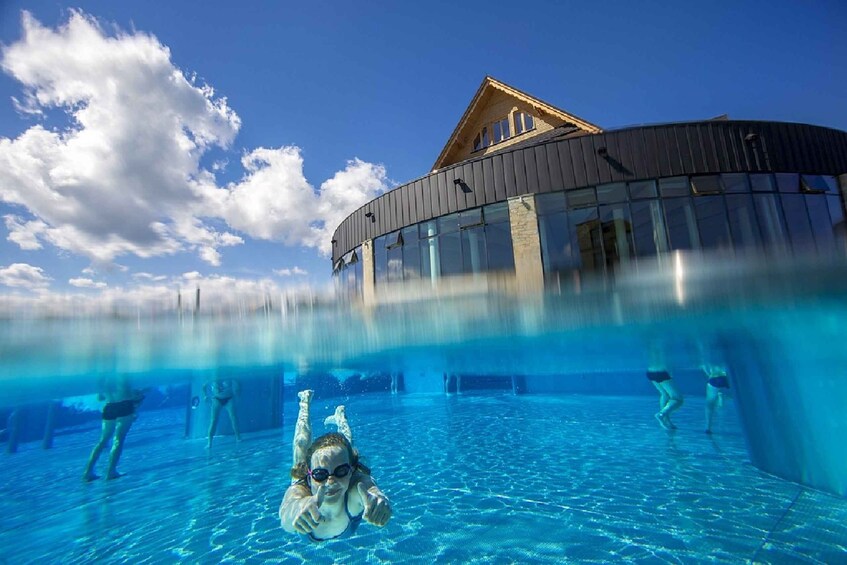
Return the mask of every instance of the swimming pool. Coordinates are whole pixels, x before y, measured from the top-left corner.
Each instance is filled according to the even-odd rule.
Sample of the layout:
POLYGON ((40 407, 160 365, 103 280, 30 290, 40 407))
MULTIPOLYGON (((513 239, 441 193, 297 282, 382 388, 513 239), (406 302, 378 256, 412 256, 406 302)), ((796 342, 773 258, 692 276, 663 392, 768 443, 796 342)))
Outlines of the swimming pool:
MULTIPOLYGON (((262 316, 199 321, 194 325, 147 319, 10 319, 1 327, 3 407, 91 391, 98 374, 128 372, 139 385, 176 384, 223 366, 237 368, 247 388, 263 386, 267 372, 282 374, 278 427, 246 433, 241 444, 224 435, 206 452, 201 432, 186 439, 186 421, 194 418, 188 395, 165 408, 144 407, 130 432, 120 466, 125 476, 115 481, 80 482, 82 467, 100 431, 96 418, 57 431, 50 450, 36 441, 22 442, 0 467, 0 559, 10 562, 341 562, 725 562, 841 562, 847 558, 847 499, 806 486, 843 461, 843 446, 826 454, 812 449, 843 436, 843 412, 828 407, 844 405, 844 352, 837 345, 844 328, 844 265, 826 265, 815 270, 744 273, 702 286, 693 278, 683 294, 653 292, 640 286, 518 304, 492 296, 471 296, 457 301, 423 302, 364 315, 353 311, 314 311, 274 321, 262 316), (315 385, 315 434, 325 431, 320 422, 340 403, 346 404, 358 446, 393 505, 394 517, 383 530, 364 524, 354 538, 314 546, 281 530, 276 513, 288 480, 297 387, 315 385), (686 393, 686 403, 673 417, 680 429, 667 433, 655 421, 656 394, 644 377, 646 336, 664 335, 675 379, 686 393), (703 376, 696 371, 698 340, 719 340, 734 370, 736 398, 719 410, 713 435, 704 434, 703 376), (350 375, 359 372, 387 373, 403 372, 402 392, 350 392, 368 388, 350 375), (797 452, 805 457, 791 481, 760 471, 797 452), (441 391, 443 374, 464 376, 457 395, 441 391), (805 411, 808 397, 827 409, 805 411), (347 386, 322 386, 344 378, 347 386)), ((245 399, 241 413, 258 409, 245 399)))
MULTIPOLYGON (((358 445, 396 509, 392 521, 382 530, 364 524, 355 538, 316 546, 281 531, 275 514, 287 481, 295 405, 287 406, 284 430, 249 433, 241 444, 222 437, 209 454, 201 441, 183 440, 181 410, 143 412, 131 433, 121 467, 127 475, 116 481, 79 482, 81 465, 98 434, 95 428, 58 439, 52 451, 29 445, 3 464, 0 544, 7 562, 255 562, 261 560, 293 562, 583 562, 810 562, 833 563, 843 560, 847 548, 847 501, 764 474, 749 465, 734 410, 722 410, 712 438, 702 432, 702 401, 692 399, 676 419, 679 430, 670 436, 653 421, 654 401, 640 396, 516 395, 489 392, 447 396, 371 394, 345 400, 358 445)), ((315 420, 331 412, 338 398, 315 399, 315 420)))

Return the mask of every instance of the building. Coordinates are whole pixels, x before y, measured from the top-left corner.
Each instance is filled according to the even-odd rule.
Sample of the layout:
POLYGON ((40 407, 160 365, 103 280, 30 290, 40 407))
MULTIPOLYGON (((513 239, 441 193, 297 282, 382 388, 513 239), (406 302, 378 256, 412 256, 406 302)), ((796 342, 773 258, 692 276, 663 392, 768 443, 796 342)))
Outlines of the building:
POLYGON ((520 291, 536 291, 552 287, 564 292, 577 291, 586 279, 615 277, 615 273, 676 250, 711 250, 728 253, 843 252, 845 237, 845 194, 847 190, 847 132, 804 124, 719 119, 636 127, 608 131, 492 78, 486 76, 428 175, 389 191, 355 211, 340 224, 332 239, 333 274, 341 292, 370 304, 388 300, 414 285, 438 288, 456 280, 481 279, 520 291))

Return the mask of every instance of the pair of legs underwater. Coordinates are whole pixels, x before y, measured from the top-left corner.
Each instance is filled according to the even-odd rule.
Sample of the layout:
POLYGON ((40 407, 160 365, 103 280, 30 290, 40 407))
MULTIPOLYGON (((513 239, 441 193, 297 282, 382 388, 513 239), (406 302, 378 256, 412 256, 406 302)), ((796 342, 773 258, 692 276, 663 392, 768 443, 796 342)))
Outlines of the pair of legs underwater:
POLYGON ((213 397, 211 400, 210 424, 208 432, 208 439, 206 448, 211 449, 213 438, 215 434, 220 415, 221 409, 225 408, 229 416, 234 435, 237 442, 241 442, 241 437, 239 432, 238 421, 235 405, 235 397, 227 397, 223 398, 213 397))
POLYGON ((114 436, 110 453, 109 462, 106 478, 111 480, 122 476, 117 470, 117 465, 124 447, 125 439, 130 428, 136 417, 134 413, 129 415, 118 417, 114 419, 104 419, 102 423, 101 436, 91 453, 84 471, 83 480, 90 482, 99 478, 93 471, 103 450, 112 438, 114 436))
MULTIPOLYGON (((312 441, 312 432, 310 414, 310 406, 313 394, 313 390, 305 390, 298 393, 299 401, 299 410, 295 430, 293 445, 293 457, 294 465, 304 461, 308 467, 310 463, 307 459, 307 453, 312 441)), ((336 424, 338 431, 353 445, 353 440, 352 432, 346 417, 345 407, 341 405, 336 407, 334 415, 327 417, 324 423, 327 425, 336 424)))
POLYGON ((652 381, 659 394, 659 404, 660 410, 655 415, 655 417, 663 428, 667 430, 673 430, 677 428, 670 419, 670 414, 681 407, 683 403, 683 397, 670 378, 659 382, 652 381))
POLYGON ((724 397, 729 389, 729 383, 726 376, 725 376, 710 379, 706 386, 705 418, 706 424, 705 433, 711 434, 715 413, 717 409, 723 405, 724 397))

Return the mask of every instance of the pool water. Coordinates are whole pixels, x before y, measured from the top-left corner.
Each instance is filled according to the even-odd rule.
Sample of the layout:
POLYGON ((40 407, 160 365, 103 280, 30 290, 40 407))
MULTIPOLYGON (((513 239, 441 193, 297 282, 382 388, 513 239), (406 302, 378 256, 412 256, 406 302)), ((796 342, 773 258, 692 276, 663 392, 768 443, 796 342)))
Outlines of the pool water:
POLYGON ((679 429, 668 434, 655 422, 656 396, 562 395, 517 395, 501 391, 453 395, 372 393, 348 397, 316 397, 312 405, 315 436, 325 431, 322 421, 340 401, 345 403, 357 445, 393 505, 394 517, 384 529, 363 524, 354 538, 315 545, 280 529, 276 512, 286 485, 297 406, 287 397, 282 429, 245 434, 241 444, 222 436, 208 452, 202 440, 183 440, 185 409, 142 411, 130 432, 120 466, 125 475, 118 480, 81 483, 82 467, 99 433, 97 421, 55 438, 53 450, 44 450, 36 443, 22 444, 17 454, 6 456, 0 472, 0 557, 7 563, 173 562, 400 563, 574 563, 645 562, 682 563, 794 562, 837 563, 847 560, 847 501, 763 473, 750 465, 734 404, 728 401, 718 414, 713 436, 703 433, 703 399, 691 397, 673 417, 679 429))
MULTIPOLYGON (((641 271, 635 276, 584 288, 579 294, 516 297, 487 292, 359 309, 331 303, 255 311, 212 311, 188 317, 116 302, 94 312, 0 311, 0 416, 22 406, 31 419, 16 452, 0 455, 0 563, 217 563, 221 562, 446 563, 738 563, 847 563, 847 418, 847 350, 842 345, 847 326, 847 260, 733 261, 677 260, 671 270, 641 271), (314 388, 314 435, 326 431, 321 424, 340 402, 347 406, 357 445, 394 508, 394 517, 383 530, 364 523, 353 538, 315 545, 282 530, 276 513, 288 480, 298 389, 314 388), (96 393, 101 378, 130 377, 133 387, 180 386, 183 399, 144 404, 129 434, 116 481, 81 482, 84 464, 101 431, 97 412, 63 414, 50 449, 42 449, 39 439, 47 400, 96 393), (254 416, 241 444, 226 435, 227 416, 210 452, 203 437, 207 405, 189 408, 204 381, 229 371, 239 376, 246 394, 237 399, 239 414, 254 416), (658 339, 686 401, 672 417, 680 429, 668 433, 656 423, 657 394, 644 376, 649 350, 658 339), (698 366, 711 355, 727 366, 734 397, 720 410, 713 435, 704 434, 704 377, 698 366), (402 372, 400 394, 390 395, 384 378, 402 372), (447 378, 461 394, 444 394, 442 377, 447 378)), ((9 423, 0 438, 12 447, 9 423)), ((107 453, 102 454, 98 473, 105 473, 107 453)))

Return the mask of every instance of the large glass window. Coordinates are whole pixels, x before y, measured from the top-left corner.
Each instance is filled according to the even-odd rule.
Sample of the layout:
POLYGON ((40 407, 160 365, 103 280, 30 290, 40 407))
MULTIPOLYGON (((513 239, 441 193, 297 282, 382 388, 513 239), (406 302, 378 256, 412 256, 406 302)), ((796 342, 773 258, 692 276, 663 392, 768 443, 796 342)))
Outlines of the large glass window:
POLYGON ((460 233, 461 237, 463 273, 479 273, 488 269, 487 261, 486 242, 484 227, 480 224, 469 228, 462 229, 460 233))
POLYGON ((388 261, 386 245, 387 236, 381 236, 373 240, 374 256, 374 268, 375 282, 377 285, 386 283, 388 280, 388 261))
POLYGON ((764 245, 769 248, 774 249, 783 249, 786 242, 786 236, 785 223, 782 214, 781 208, 777 201, 776 195, 768 194, 758 194, 754 196, 754 203, 764 245))
POLYGON ((457 231, 439 234, 438 240, 440 257, 440 268, 441 276, 447 276, 460 274, 463 269, 460 233, 457 231))
POLYGON ((597 209, 593 207, 569 211, 567 215, 570 229, 570 242, 569 246, 572 255, 571 260, 575 266, 588 271, 596 271, 602 269, 604 264, 602 246, 603 242, 597 209))
POLYGON ((440 259, 437 236, 433 232, 433 235, 420 240, 421 268, 421 277, 427 279, 433 280, 441 276, 440 265, 440 259))
POLYGON ((464 273, 476 273, 496 269, 514 269, 508 203, 503 202, 448 215, 404 229, 400 233, 402 240, 402 276, 407 280, 421 277, 430 279, 464 273))
POLYGON ((733 242, 736 248, 751 248, 761 246, 761 241, 752 198, 749 194, 730 194, 726 199, 733 242))
POLYGON ((360 259, 361 251, 361 247, 358 247, 344 256, 335 263, 333 274, 334 285, 337 295, 351 298, 362 295, 362 265, 360 259))
POLYGON ((840 196, 834 195, 828 195, 826 198, 828 203, 828 207, 830 212, 831 224, 834 226, 842 226, 842 230, 845 221, 843 204, 840 196))
POLYGON ((544 273, 548 273, 574 267, 579 264, 574 261, 570 233, 568 228, 567 215, 564 210, 548 213, 538 218, 540 243, 542 252, 542 261, 544 273))
POLYGON ((503 202, 486 206, 483 209, 484 228, 487 247, 487 262, 489 270, 514 270, 514 261, 508 203, 503 202))
POLYGON ((670 243, 670 250, 700 249, 700 244, 695 212, 690 198, 672 198, 664 200, 665 217, 670 243))
POLYGON ((668 251, 667 235, 660 200, 633 202, 631 208, 633 228, 633 238, 637 256, 651 256, 668 251))
POLYGON ((825 253, 831 253, 835 247, 835 242, 828 208, 826 198, 816 194, 806 194, 805 200, 808 210, 811 228, 818 252, 825 253))
POLYGON ((398 282, 403 280, 403 238, 400 231, 388 235, 386 241, 387 271, 387 282, 398 282))
POLYGON ((634 247, 632 223, 628 204, 605 205, 599 208, 599 214, 602 232, 604 258, 607 272, 611 273, 618 264, 627 265, 634 254, 634 247))
POLYGON ((351 253, 348 262, 347 270, 348 274, 347 287, 349 295, 361 296, 362 292, 363 278, 362 263, 360 259, 361 253, 361 246, 359 246, 351 253))
POLYGON ((793 249, 798 252, 803 252, 815 249, 814 240, 811 228, 805 199, 803 195, 797 194, 782 194, 781 196, 786 222, 787 229, 793 249))
POLYGON ((711 249, 732 248, 730 236, 729 225, 723 197, 721 196, 701 196, 693 199, 699 232, 701 246, 705 249, 711 249))
POLYGON ((514 270, 514 257, 511 236, 511 231, 509 221, 490 224, 485 225, 485 233, 487 248, 488 268, 491 270, 514 270))
POLYGON ((414 280, 421 277, 421 256, 418 226, 412 226, 403 229, 401 232, 403 239, 402 256, 403 264, 403 276, 404 280, 414 280))

